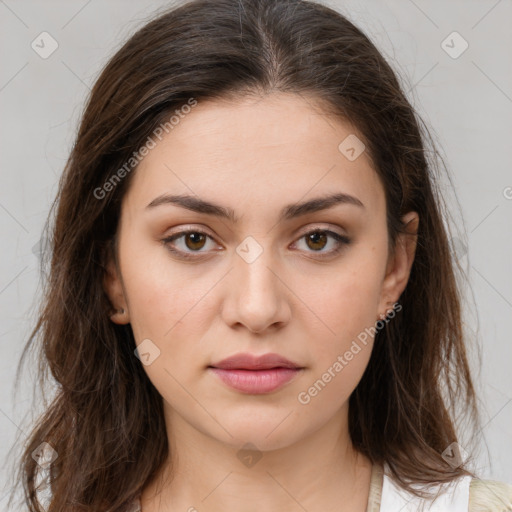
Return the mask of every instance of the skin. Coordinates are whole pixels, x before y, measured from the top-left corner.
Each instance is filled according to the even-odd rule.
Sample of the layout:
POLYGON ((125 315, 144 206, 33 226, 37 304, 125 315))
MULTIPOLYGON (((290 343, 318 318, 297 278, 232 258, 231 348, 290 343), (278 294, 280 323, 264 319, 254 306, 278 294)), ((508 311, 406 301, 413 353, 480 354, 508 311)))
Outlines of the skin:
POLYGON ((401 235, 393 253, 389 252, 384 189, 365 151, 352 162, 337 147, 351 133, 362 137, 352 125, 324 114, 312 98, 278 93, 263 97, 200 102, 141 162, 122 204, 118 236, 118 267, 111 260, 104 287, 114 307, 125 309, 110 318, 117 324, 131 323, 137 345, 148 338, 161 352, 144 370, 162 397, 171 456, 156 478, 144 488, 141 499, 143 512, 186 510, 242 512, 296 510, 365 512, 371 475, 371 461, 354 450, 348 432, 348 399, 366 370, 374 340, 370 335, 367 344, 307 405, 298 402, 298 393, 306 391, 348 349, 359 333, 372 326, 398 300, 407 283, 415 251, 418 214, 410 211, 404 218, 410 235, 401 235), (239 352, 262 354, 275 351, 305 368, 281 389, 265 395, 248 395, 229 388, 206 366, 239 352), (234 210, 239 219, 238 223, 168 204, 146 209, 146 205, 162 194, 191 194, 234 210), (346 203, 289 220, 277 220, 282 207, 335 192, 342 192, 357 197, 365 208, 346 203), (184 260, 171 253, 161 240, 180 231, 197 228, 212 237, 174 240, 173 247, 196 256, 197 260, 184 260), (340 252, 321 259, 338 245, 333 238, 308 243, 307 233, 315 229, 328 229, 352 239, 340 252), (249 235, 263 250, 250 264, 235 251, 249 235), (236 453, 249 442, 261 457, 253 466, 243 465, 236 453), (168 479, 172 463, 174 480, 168 479))

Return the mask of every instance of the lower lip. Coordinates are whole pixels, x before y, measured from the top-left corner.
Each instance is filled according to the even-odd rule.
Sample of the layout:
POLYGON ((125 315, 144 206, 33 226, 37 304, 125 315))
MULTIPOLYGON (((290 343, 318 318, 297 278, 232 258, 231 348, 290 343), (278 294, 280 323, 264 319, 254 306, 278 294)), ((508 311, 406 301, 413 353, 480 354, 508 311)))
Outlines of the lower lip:
POLYGON ((210 367, 209 369, 213 371, 223 382, 234 389, 245 393, 254 394, 258 394, 269 393, 278 389, 293 379, 300 371, 300 369, 290 368, 275 368, 264 370, 245 370, 237 369, 229 370, 210 367))

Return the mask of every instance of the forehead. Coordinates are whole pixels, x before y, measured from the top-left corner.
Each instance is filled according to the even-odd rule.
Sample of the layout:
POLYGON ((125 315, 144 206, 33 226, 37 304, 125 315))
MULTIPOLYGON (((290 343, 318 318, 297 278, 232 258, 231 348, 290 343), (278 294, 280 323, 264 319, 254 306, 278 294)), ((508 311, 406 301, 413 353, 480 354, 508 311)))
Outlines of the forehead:
POLYGON ((250 207, 288 204, 292 201, 336 191, 356 196, 371 208, 377 209, 383 207, 383 191, 382 186, 365 150, 355 159, 348 158, 344 152, 347 144, 359 152, 363 146, 358 142, 363 136, 349 123, 329 114, 313 98, 290 94, 273 94, 265 97, 199 101, 187 114, 182 114, 177 124, 155 144, 139 165, 125 200, 132 208, 142 209, 161 193, 185 193, 225 204, 235 209, 246 210, 250 207))

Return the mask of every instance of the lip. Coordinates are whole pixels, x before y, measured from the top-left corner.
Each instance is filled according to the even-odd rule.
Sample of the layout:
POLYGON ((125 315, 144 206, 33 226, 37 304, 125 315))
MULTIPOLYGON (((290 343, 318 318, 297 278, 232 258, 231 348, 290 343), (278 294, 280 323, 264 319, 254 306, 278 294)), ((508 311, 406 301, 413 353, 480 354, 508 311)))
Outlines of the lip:
POLYGON ((301 366, 293 362, 278 354, 273 353, 269 353, 259 356, 248 353, 239 353, 211 365, 209 366, 216 368, 230 370, 236 369, 239 370, 264 370, 274 368, 292 368, 299 369, 301 366))
POLYGON ((290 381, 304 369, 297 364, 277 354, 269 353, 261 356, 257 356, 247 353, 240 353, 223 360, 208 367, 208 369, 220 378, 225 384, 234 389, 244 393, 253 394, 260 394, 269 393, 280 388, 290 381))

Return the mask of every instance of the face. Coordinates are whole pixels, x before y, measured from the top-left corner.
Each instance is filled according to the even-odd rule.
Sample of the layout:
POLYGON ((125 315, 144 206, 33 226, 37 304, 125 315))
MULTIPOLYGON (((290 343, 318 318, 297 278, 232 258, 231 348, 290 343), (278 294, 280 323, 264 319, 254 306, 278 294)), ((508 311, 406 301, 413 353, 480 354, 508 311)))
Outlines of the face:
MULTIPOLYGON (((118 270, 111 261, 104 285, 114 306, 126 311, 111 318, 116 323, 130 323, 146 373, 163 398, 167 417, 221 442, 239 446, 249 442, 262 449, 275 449, 297 442, 335 420, 346 418, 348 399, 364 373, 373 347, 373 329, 380 315, 390 309, 405 287, 414 255, 414 243, 406 240, 389 254, 384 189, 365 151, 353 159, 362 148, 354 137, 363 138, 352 125, 325 115, 312 99, 282 94, 234 102, 207 101, 198 103, 143 159, 123 200, 118 233, 118 270), (296 368, 264 369, 220 369, 217 363, 240 352, 258 357, 272 352, 293 363, 296 368)), ((413 211, 407 219, 413 227, 418 219, 413 211)))

